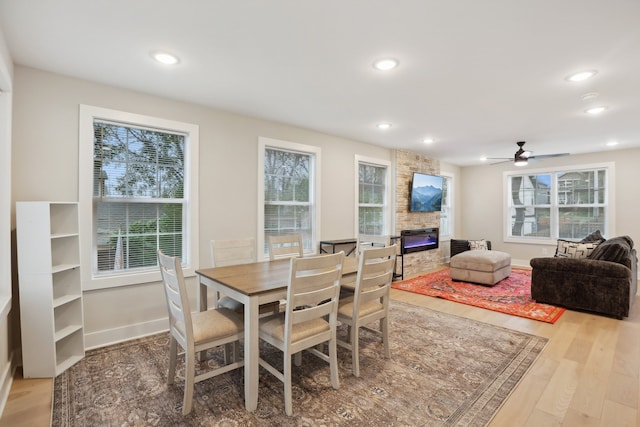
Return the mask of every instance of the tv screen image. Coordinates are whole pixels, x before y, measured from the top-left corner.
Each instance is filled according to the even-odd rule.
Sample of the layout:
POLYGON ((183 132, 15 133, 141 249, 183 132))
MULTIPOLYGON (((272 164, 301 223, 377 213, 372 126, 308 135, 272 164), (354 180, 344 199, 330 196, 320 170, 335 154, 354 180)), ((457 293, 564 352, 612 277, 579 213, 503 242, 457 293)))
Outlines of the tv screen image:
POLYGON ((410 196, 410 212, 428 212, 441 211, 442 196, 443 190, 443 177, 414 172, 410 196))

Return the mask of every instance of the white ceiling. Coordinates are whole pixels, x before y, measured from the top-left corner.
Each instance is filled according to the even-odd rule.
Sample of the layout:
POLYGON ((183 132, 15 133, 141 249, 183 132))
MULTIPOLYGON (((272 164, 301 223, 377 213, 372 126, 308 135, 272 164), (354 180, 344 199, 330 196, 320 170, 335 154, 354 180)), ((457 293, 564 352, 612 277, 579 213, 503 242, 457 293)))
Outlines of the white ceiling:
POLYGON ((457 165, 480 164, 479 157, 510 157, 517 150, 516 141, 527 140, 527 148, 538 155, 560 152, 581 153, 606 150, 605 142, 618 140, 618 149, 640 147, 640 0, 627 0, 185 0, 0 0, 0 25, 15 63, 58 73, 307 128, 368 143, 414 151, 457 165), (182 59, 179 65, 168 68, 152 61, 149 52, 160 49, 175 53, 182 59), (598 116, 586 115, 583 93, 598 92, 596 103, 608 106, 608 111, 598 116), (372 68, 374 60, 389 56, 399 59, 399 68, 385 73, 372 68), (565 81, 566 75, 586 69, 598 69, 598 75, 582 84, 565 81), (379 131, 375 125, 382 120, 393 123, 391 130, 379 131), (423 144, 424 137, 435 137, 434 144, 423 144))

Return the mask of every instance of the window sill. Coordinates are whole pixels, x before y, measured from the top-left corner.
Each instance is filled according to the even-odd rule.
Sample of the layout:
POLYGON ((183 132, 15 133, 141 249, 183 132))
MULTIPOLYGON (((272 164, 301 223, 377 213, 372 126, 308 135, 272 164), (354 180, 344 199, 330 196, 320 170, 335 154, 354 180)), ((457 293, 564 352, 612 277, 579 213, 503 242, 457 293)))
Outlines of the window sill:
MULTIPOLYGON (((114 288, 118 287, 138 285, 149 283, 161 282, 162 279, 159 270, 157 271, 151 271, 136 273, 125 273, 100 276, 92 276, 83 283, 83 291, 89 291, 114 288)), ((183 273, 185 278, 190 277, 194 277, 196 268, 192 267, 183 267, 183 273)))

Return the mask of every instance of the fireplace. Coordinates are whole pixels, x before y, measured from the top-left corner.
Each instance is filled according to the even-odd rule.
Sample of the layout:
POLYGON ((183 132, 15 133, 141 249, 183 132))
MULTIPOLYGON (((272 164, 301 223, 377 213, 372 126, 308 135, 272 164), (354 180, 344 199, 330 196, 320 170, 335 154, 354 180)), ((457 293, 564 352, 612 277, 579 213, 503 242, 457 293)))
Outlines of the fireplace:
POLYGON ((429 250, 439 248, 439 228, 424 228, 422 229, 401 230, 401 253, 404 254, 429 250))

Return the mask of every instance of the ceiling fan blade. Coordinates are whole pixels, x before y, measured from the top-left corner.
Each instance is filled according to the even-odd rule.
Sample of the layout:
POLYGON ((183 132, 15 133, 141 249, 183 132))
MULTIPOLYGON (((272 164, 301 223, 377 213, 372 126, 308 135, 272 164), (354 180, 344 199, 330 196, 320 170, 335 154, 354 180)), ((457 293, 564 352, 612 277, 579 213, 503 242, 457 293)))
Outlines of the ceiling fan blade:
POLYGON ((557 153, 555 154, 539 155, 527 157, 530 159, 538 159, 549 158, 560 157, 570 155, 570 153, 557 153))
POLYGON ((485 158, 488 160, 513 160, 513 157, 508 157, 510 158, 485 158))

